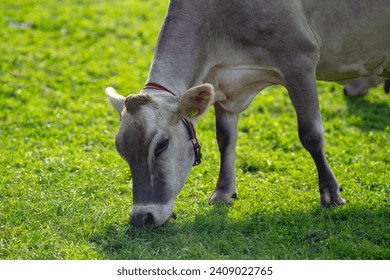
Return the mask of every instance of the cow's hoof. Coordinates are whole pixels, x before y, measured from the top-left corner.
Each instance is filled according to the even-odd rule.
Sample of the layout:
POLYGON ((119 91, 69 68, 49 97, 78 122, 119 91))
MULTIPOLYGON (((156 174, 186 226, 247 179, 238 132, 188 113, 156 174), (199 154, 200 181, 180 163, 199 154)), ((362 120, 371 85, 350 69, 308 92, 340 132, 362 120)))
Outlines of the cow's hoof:
POLYGON ((237 194, 235 193, 234 192, 231 196, 230 194, 214 192, 212 196, 210 198, 208 202, 210 205, 217 204, 231 205, 232 203, 232 199, 237 199, 237 194))
POLYGON ((346 204, 346 201, 341 197, 339 193, 331 195, 324 195, 326 194, 321 195, 321 197, 320 202, 322 207, 327 208, 342 206, 342 205, 346 204))

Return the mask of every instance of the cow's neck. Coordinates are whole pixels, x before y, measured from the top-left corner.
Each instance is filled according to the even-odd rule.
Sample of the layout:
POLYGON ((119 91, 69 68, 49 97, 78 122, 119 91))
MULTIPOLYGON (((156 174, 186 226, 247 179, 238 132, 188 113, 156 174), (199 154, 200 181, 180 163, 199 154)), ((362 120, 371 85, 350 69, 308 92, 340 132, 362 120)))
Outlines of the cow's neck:
POLYGON ((182 10, 178 11, 170 7, 159 36, 147 82, 157 83, 165 87, 179 96, 185 92, 188 88, 203 82, 210 68, 205 64, 211 64, 209 58, 204 55, 209 47, 204 45, 211 41, 207 40, 207 27, 204 26, 204 22, 194 12, 188 13, 182 10))

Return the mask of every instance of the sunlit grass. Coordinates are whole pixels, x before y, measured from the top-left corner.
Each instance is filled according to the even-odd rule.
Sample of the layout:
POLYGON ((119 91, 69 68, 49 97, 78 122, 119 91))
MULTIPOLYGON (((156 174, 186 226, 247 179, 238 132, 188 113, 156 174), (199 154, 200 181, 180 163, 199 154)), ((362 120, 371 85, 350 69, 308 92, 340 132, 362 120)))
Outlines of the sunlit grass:
POLYGON ((219 155, 215 137, 215 122, 212 108, 198 124, 198 135, 204 155, 203 164, 194 168, 186 185, 176 200, 175 209, 178 217, 159 229, 133 229, 128 222, 132 198, 129 168, 115 151, 114 140, 119 123, 117 114, 107 103, 104 93, 105 86, 113 86, 124 95, 137 92, 145 82, 157 37, 168 1, 76 1, 15 1, 5 0, 0 3, 0 220, 0 259, 390 259, 389 199, 390 117, 390 97, 377 88, 364 98, 348 99, 343 96, 340 85, 319 82, 319 95, 326 133, 326 151, 333 170, 344 189, 343 196, 349 203, 343 208, 329 210, 320 208, 316 174, 313 162, 298 140, 295 114, 284 89, 278 86, 263 91, 240 117, 237 152, 238 198, 231 207, 206 205, 217 179, 219 155))

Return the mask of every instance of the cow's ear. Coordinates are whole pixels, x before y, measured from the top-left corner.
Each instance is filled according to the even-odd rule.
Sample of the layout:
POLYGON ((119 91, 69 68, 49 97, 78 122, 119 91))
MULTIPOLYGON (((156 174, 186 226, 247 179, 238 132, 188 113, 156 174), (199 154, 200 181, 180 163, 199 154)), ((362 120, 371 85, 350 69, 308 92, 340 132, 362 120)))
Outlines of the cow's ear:
POLYGON ((123 110, 125 105, 125 97, 117 93, 114 88, 110 87, 109 87, 105 89, 105 91, 109 101, 113 107, 117 110, 120 116, 121 116, 123 110))
POLYGON ((204 114, 207 110, 209 106, 215 102, 215 94, 214 87, 210 84, 203 84, 189 89, 180 97, 179 104, 179 113, 182 118, 192 119, 193 118, 197 118, 204 114))

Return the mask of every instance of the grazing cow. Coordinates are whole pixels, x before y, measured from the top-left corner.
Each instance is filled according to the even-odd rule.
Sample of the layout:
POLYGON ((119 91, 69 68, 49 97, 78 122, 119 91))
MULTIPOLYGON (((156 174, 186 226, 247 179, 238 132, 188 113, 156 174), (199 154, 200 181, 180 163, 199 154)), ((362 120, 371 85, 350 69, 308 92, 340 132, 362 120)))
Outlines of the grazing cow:
POLYGON ((121 116, 120 128, 116 137, 117 150, 130 166, 133 186, 133 206, 130 217, 131 223, 136 226, 159 226, 166 222, 171 215, 175 199, 188 177, 191 167, 200 162, 200 149, 195 132, 196 122, 212 104, 215 108, 217 137, 221 158, 219 175, 216 187, 209 203, 231 203, 231 199, 236 197, 235 150, 237 138, 238 114, 245 110, 257 93, 265 87, 276 84, 285 86, 297 114, 299 140, 313 159, 317 169, 321 206, 328 207, 345 203, 340 194, 341 189, 327 162, 324 150, 324 131, 317 98, 316 79, 341 82, 363 76, 390 77, 390 0, 357 1, 353 0, 253 0, 249 1, 237 0, 171 0, 159 37, 146 85, 139 94, 124 97, 116 93, 113 88, 106 88, 109 99, 121 116))
POLYGON ((344 93, 346 96, 353 97, 358 97, 367 95, 370 88, 382 83, 384 84, 384 89, 385 93, 389 93, 389 81, 390 80, 379 77, 365 77, 361 78, 355 79, 349 82, 343 87, 344 93))

